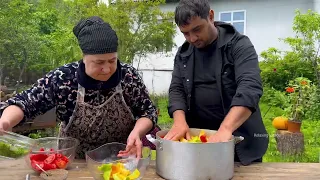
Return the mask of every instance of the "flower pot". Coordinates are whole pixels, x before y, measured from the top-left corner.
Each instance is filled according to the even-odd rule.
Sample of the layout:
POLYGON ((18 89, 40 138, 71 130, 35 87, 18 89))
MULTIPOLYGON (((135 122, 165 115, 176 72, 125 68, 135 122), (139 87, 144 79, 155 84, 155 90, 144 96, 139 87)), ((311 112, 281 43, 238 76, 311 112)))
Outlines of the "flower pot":
POLYGON ((299 133, 301 128, 301 122, 292 120, 289 120, 288 123, 288 131, 294 133, 299 133))

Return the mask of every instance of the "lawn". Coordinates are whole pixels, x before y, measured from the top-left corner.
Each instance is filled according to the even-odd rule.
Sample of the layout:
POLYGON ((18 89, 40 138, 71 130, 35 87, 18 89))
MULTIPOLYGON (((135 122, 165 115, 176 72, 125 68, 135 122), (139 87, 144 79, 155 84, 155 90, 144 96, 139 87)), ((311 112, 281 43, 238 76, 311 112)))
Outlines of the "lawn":
MULTIPOLYGON (((264 162, 319 162, 320 152, 320 138, 317 137, 320 135, 320 121, 315 121, 308 120, 304 121, 301 128, 303 133, 305 137, 305 152, 300 156, 295 156, 291 157, 287 156, 283 156, 277 151, 276 146, 276 142, 274 136, 276 130, 272 125, 272 120, 274 117, 282 115, 283 111, 282 109, 275 107, 270 107, 265 104, 260 104, 261 112, 262 112, 263 120, 267 130, 270 137, 269 147, 263 159, 264 162)), ((169 116, 167 112, 167 107, 168 101, 166 97, 160 97, 158 100, 158 105, 160 109, 159 121, 158 122, 161 128, 170 128, 172 121, 169 116)))

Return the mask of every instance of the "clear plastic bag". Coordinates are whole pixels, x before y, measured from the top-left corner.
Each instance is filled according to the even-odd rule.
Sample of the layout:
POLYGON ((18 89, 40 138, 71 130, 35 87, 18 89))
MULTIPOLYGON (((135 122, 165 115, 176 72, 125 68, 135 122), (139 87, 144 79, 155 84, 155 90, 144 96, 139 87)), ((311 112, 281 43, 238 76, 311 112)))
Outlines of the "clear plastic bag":
POLYGON ((4 131, 0 131, 0 160, 13 160, 21 158, 29 154, 32 149, 36 144, 36 141, 28 137, 17 134, 12 132, 4 131))

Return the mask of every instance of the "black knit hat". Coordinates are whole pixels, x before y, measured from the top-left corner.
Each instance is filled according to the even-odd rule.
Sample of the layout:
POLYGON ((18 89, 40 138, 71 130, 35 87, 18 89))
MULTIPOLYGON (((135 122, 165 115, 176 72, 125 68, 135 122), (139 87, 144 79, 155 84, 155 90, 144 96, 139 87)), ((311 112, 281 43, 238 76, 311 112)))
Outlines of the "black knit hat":
POLYGON ((101 54, 108 53, 117 52, 118 43, 118 39, 116 33, 109 24, 103 21, 100 17, 94 16, 87 19, 82 20, 73 28, 73 32, 74 34, 77 38, 81 49, 84 54, 101 54))

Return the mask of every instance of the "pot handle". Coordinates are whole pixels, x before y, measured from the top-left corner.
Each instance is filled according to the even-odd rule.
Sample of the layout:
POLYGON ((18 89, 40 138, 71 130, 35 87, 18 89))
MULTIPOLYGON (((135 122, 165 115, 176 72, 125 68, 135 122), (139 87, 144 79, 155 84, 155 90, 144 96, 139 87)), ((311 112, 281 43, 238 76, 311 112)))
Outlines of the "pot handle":
POLYGON ((235 136, 234 139, 234 143, 237 144, 245 139, 243 138, 245 137, 239 136, 235 136))
POLYGON ((161 146, 162 142, 161 141, 156 139, 150 134, 149 134, 147 135, 146 136, 147 140, 154 144, 155 146, 161 150, 162 150, 162 144, 161 146))

